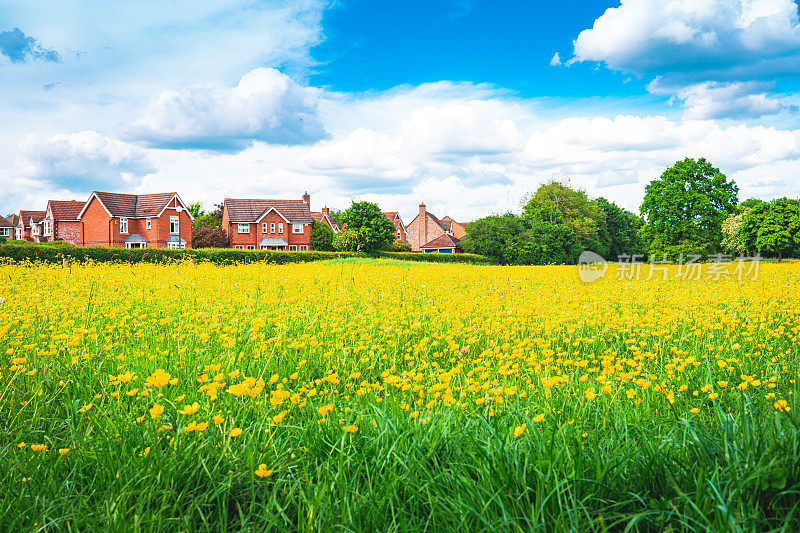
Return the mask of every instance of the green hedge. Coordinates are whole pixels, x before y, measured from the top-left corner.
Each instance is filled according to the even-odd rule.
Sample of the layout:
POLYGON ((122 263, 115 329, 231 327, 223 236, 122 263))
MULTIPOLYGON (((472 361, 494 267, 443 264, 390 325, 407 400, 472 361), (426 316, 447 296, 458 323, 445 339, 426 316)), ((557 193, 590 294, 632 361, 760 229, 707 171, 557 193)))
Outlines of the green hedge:
POLYGON ((402 260, 424 262, 449 263, 489 264, 495 263, 489 258, 481 255, 461 253, 457 254, 427 253, 401 252, 379 252, 378 257, 402 260))
MULTIPOLYGON (((363 253, 347 252, 287 252, 214 248, 173 250, 160 248, 128 249, 116 247, 77 247, 69 245, 55 246, 16 242, 0 244, 0 259, 8 259, 14 262, 30 262, 61 263, 64 257, 73 262, 153 263, 163 264, 178 261, 208 262, 220 265, 239 264, 248 262, 278 264, 305 262, 351 257, 371 257, 363 253)), ((468 254, 451 255, 447 254, 397 253, 382 252, 379 257, 403 260, 438 262, 461 262, 483 264, 488 262, 487 258, 468 254)))

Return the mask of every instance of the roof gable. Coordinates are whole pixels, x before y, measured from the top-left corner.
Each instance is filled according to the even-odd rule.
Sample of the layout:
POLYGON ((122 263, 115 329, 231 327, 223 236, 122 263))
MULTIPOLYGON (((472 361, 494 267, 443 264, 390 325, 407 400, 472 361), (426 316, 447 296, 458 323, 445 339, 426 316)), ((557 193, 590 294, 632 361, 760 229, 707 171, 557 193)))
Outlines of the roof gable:
POLYGON ((11 221, 4 217, 0 216, 0 228, 9 228, 14 227, 11 221))
POLYGON ((309 206, 302 200, 251 199, 234 199, 226 198, 223 204, 223 209, 227 210, 229 223, 255 223, 273 209, 281 215, 288 223, 311 224, 313 220, 309 206))
POLYGON ((85 202, 71 200, 67 201, 51 200, 48 203, 47 210, 51 213, 53 220, 68 220, 72 221, 77 220, 79 215, 85 206, 85 202))
POLYGON ((419 247, 422 249, 429 248, 455 248, 460 247, 459 240, 452 236, 448 234, 444 234, 419 247))
POLYGON ((20 217, 20 223, 17 225, 23 225, 23 227, 30 227, 30 222, 37 223, 42 220, 45 216, 45 211, 40 211, 22 210, 19 215, 20 217))
POLYGON ((174 197, 185 209, 185 205, 175 192, 136 195, 123 193, 113 193, 98 191, 94 191, 79 214, 79 219, 91 202, 93 198, 97 199, 111 217, 120 218, 148 218, 160 216, 174 197))

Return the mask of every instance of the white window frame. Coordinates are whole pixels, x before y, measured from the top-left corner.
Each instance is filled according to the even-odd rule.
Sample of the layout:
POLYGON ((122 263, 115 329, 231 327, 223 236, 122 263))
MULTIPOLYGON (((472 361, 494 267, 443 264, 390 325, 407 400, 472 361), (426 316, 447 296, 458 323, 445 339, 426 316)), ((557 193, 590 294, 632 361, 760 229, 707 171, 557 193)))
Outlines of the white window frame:
POLYGON ((238 232, 239 234, 250 233, 250 225, 246 223, 238 223, 238 232))
POLYGON ((283 222, 279 222, 278 225, 278 232, 279 234, 283 234, 284 232, 284 226, 283 222))
POLYGON ((128 219, 125 217, 121 217, 120 220, 120 234, 128 234, 128 219))
POLYGON ((303 232, 303 224, 292 224, 292 233, 295 234, 302 234, 303 232))
POLYGON ((22 240, 23 229, 22 231, 22 229, 18 227, 19 228, 15 228, 15 235, 16 239, 14 240, 22 240))
POLYGON ((289 245, 288 247, 289 251, 297 251, 297 246, 295 245, 289 245))
POLYGON ((179 234, 180 232, 180 216, 170 216, 170 234, 179 234))
POLYGON ((0 228, 0 236, 5 237, 9 237, 10 235, 10 229, 8 228, 0 228))
POLYGON ((255 249, 255 245, 246 245, 246 249, 249 250, 253 250, 255 249))
POLYGON ((265 222, 263 223, 262 224, 262 233, 266 234, 267 232, 267 223, 265 222))
POLYGON ((234 245, 234 249, 240 249, 240 250, 244 249, 244 245, 234 245))
POLYGON ((299 247, 299 251, 304 252, 308 251, 308 246, 306 245, 300 245, 299 247))
POLYGON ((271 234, 275 234, 275 230, 276 226, 274 222, 270 223, 270 232, 271 234))
POLYGON ((146 229, 151 229, 151 218, 147 217, 149 218, 146 218, 146 229))

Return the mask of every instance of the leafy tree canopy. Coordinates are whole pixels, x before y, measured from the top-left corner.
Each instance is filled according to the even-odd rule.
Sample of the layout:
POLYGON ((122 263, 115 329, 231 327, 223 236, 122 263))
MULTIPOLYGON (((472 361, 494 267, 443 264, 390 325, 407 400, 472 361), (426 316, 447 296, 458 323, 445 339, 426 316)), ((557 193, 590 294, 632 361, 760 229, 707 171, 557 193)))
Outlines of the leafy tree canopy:
POLYGON ((377 204, 369 202, 354 202, 346 211, 341 214, 341 221, 348 228, 338 237, 338 249, 371 253, 389 249, 393 243, 395 229, 394 225, 383 213, 377 204))
POLYGON ((317 251, 334 251, 334 232, 326 223, 319 221, 314 221, 312 226, 311 249, 317 251))
POLYGON ((704 158, 697 160, 687 158, 676 163, 647 185, 641 211, 647 222, 642 234, 650 244, 651 252, 656 253, 678 247, 706 252, 720 248, 722 222, 737 208, 738 187, 704 158))

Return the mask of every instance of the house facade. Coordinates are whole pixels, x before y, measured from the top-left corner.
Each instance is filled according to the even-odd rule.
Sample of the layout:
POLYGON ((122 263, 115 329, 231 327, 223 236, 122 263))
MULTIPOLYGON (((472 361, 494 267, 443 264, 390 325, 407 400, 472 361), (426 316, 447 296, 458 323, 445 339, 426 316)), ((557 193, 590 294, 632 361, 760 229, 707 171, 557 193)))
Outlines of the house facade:
POLYGON ((395 239, 400 242, 407 243, 407 233, 406 228, 398 212, 383 212, 386 217, 392 222, 395 227, 395 239))
MULTIPOLYGON (((412 247, 412 251, 420 251, 431 250, 434 248, 422 248, 443 236, 450 236, 456 243, 466 236, 465 225, 458 223, 448 216, 440 219, 426 210, 425 203, 419 204, 419 213, 406 227, 407 241, 412 247)), ((436 250, 440 249, 437 245, 436 250)), ((443 249, 447 247, 440 247, 443 249)))
POLYGON ((82 245, 81 234, 81 221, 77 218, 86 203, 84 202, 73 200, 66 201, 52 200, 48 202, 44 217, 39 224, 38 238, 38 242, 44 242, 65 241, 77 246, 82 245))
POLYGON ((31 242, 37 242, 39 234, 39 222, 46 216, 44 211, 21 210, 18 215, 19 219, 15 228, 15 240, 25 240, 31 242))
POLYGON ((0 216, 0 238, 12 239, 14 234, 15 228, 11 221, 4 217, 0 216))
POLYGON ((222 214, 222 228, 228 236, 229 246, 235 249, 293 251, 308 251, 310 247, 313 219, 310 209, 310 197, 307 192, 301 200, 249 199, 224 199, 222 214))
POLYGON ((186 208, 185 204, 175 192, 137 195, 94 191, 78 215, 81 226, 80 241, 86 246, 116 246, 130 248, 170 248, 175 249, 191 247, 191 222, 193 218, 186 208))

